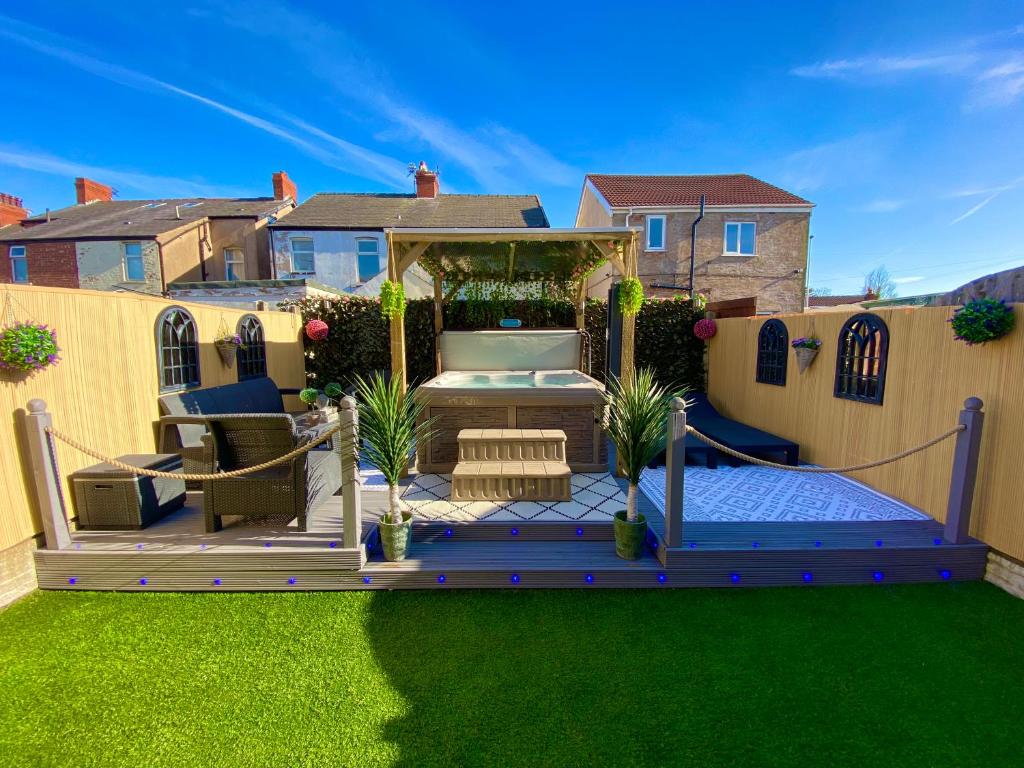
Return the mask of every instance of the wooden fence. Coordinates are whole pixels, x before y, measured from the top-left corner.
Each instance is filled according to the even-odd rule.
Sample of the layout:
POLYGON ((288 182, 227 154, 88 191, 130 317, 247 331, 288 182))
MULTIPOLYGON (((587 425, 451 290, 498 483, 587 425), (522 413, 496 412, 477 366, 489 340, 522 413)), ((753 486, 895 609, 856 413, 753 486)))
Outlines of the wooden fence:
MULTIPOLYGON (((952 308, 885 309, 874 312, 888 325, 890 339, 883 405, 872 405, 833 397, 838 335, 843 324, 853 313, 827 312, 777 317, 786 324, 790 340, 815 334, 824 342, 819 355, 802 375, 790 350, 785 387, 754 382, 758 333, 765 317, 718 320, 718 332, 709 345, 709 396, 726 415, 799 442, 802 460, 830 466, 852 464, 887 456, 931 438, 954 425, 967 396, 983 398, 985 418, 971 532, 999 552, 1024 560, 1024 493, 1021 489, 1021 439, 1024 429, 1024 305, 1016 305, 1017 330, 999 341, 971 348, 954 339, 948 322, 952 308)), ((954 442, 950 440, 899 462, 851 475, 882 492, 901 499, 944 522, 954 442)))
MULTIPOLYGON (((202 387, 208 387, 237 381, 237 368, 223 365, 213 342, 222 327, 234 332, 239 318, 250 313, 207 305, 174 303, 164 299, 131 294, 7 285, 0 290, 0 303, 10 307, 16 320, 46 323, 56 330, 62 362, 28 379, 0 373, 0 406, 7 415, 0 430, 0 475, 5 493, 0 510, 0 552, 24 542, 41 531, 30 472, 22 463, 24 440, 22 417, 27 402, 35 397, 45 400, 56 427, 111 455, 156 452, 154 423, 159 419, 156 323, 163 310, 171 306, 184 306, 194 317, 198 330, 202 387)), ((282 388, 304 387, 305 378, 300 315, 275 311, 256 313, 264 327, 269 375, 282 388)), ((65 446, 57 446, 65 498, 69 500, 66 476, 75 470, 96 462, 65 446)))

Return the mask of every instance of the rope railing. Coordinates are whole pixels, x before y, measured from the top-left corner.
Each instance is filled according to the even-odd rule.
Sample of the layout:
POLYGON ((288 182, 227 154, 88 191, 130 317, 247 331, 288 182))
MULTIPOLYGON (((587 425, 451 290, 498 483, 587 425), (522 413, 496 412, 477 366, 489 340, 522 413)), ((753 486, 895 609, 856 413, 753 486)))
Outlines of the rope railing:
POLYGON ((836 467, 791 466, 768 461, 754 457, 731 448, 705 435, 688 424, 685 430, 708 445, 724 453, 752 464, 782 470, 807 473, 832 473, 843 474, 873 468, 894 462, 929 448, 965 430, 966 426, 961 423, 945 432, 923 443, 885 458, 859 464, 836 467))
POLYGON ((332 427, 314 439, 277 458, 246 468, 224 472, 191 474, 153 470, 132 465, 106 455, 79 442, 51 426, 45 428, 46 433, 85 454, 129 473, 149 477, 190 481, 220 480, 240 477, 286 463, 324 443, 344 428, 345 424, 339 424, 332 427))

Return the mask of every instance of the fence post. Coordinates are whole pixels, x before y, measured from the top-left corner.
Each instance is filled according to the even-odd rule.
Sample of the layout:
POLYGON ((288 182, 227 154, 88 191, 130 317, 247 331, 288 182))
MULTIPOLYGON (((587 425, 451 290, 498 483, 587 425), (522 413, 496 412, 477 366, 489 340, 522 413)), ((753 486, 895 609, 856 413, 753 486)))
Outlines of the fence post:
POLYGON ((64 549, 71 545, 71 537, 63 502, 52 444, 46 430, 52 423, 52 417, 46 410, 46 403, 40 399, 32 399, 27 405, 28 412, 25 417, 25 422, 29 463, 31 467, 47 549, 64 549))
POLYGON ((671 408, 667 426, 666 445, 666 479, 664 515, 665 523, 665 546, 669 548, 677 548, 682 546, 686 425, 685 402, 682 398, 676 397, 671 400, 671 408))
POLYGON ((947 541, 957 544, 966 542, 968 538, 984 417, 982 399, 975 397, 965 399, 964 408, 960 414, 959 423, 967 427, 956 436, 944 537, 947 541))
POLYGON ((342 499, 343 547, 350 549, 358 548, 361 536, 361 492, 359 478, 358 455, 358 414, 356 408, 356 400, 351 396, 346 396, 341 400, 339 410, 339 423, 341 428, 337 436, 342 475, 342 499))

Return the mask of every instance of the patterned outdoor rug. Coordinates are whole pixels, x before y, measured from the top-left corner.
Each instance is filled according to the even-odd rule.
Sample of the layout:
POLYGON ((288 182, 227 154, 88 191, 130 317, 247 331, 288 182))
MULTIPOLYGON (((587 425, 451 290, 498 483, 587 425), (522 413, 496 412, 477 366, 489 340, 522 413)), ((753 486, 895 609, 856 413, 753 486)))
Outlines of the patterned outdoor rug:
MULTIPOLYGON (((402 498, 416 518, 435 521, 469 522, 478 521, 504 522, 515 521, 611 521, 615 512, 625 508, 625 496, 613 478, 607 473, 575 474, 571 478, 573 500, 566 502, 537 502, 531 501, 509 502, 453 502, 449 500, 451 494, 450 475, 425 474, 415 476, 411 484, 403 490, 402 498)), ((364 477, 364 489, 368 480, 372 486, 381 487, 372 477, 364 477)))
MULTIPOLYGON (((929 519, 927 515, 897 500, 888 497, 862 484, 837 474, 806 474, 755 466, 720 466, 716 471, 698 466, 686 466, 685 472, 684 519, 696 521, 724 521, 747 522, 780 521, 872 521, 929 519)), ((663 468, 645 470, 639 489, 660 509, 664 507, 665 472, 663 468)))

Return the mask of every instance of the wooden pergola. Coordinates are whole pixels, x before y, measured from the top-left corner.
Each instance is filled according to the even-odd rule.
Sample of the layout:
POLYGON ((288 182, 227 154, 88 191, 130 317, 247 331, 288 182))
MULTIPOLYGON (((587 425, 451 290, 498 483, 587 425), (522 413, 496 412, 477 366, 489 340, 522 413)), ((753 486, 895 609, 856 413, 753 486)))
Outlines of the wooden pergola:
MULTIPOLYGON (((450 295, 456 294, 463 284, 475 281, 524 282, 547 279, 573 283, 576 300, 576 327, 583 330, 587 281, 591 268, 608 261, 623 278, 637 278, 637 229, 628 227, 603 228, 385 228, 388 245, 388 279, 399 284, 407 269, 419 261, 431 275, 434 283, 434 318, 435 340, 443 330, 444 281, 451 283, 450 295)), ((391 375, 399 377, 404 392, 407 388, 404 321, 403 314, 393 314, 390 320, 391 375)), ((633 368, 635 315, 624 315, 622 324, 621 375, 627 377, 633 368)))

